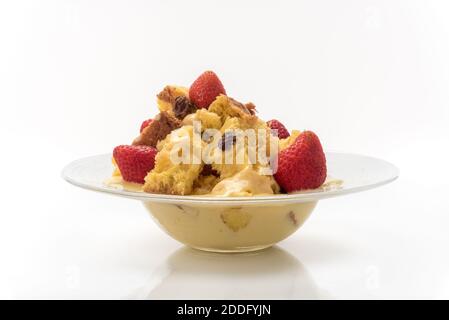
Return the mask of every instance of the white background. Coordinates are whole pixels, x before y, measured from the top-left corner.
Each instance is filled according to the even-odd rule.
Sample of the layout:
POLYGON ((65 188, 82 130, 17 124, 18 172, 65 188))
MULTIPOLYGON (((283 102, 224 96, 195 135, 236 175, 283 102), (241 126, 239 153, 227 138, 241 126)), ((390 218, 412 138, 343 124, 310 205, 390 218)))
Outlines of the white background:
POLYGON ((449 3, 445 1, 86 1, 0 1, 0 137, 1 141, 0 226, 0 298, 436 298, 449 298, 448 118, 449 114, 449 3), (281 119, 288 128, 311 129, 318 133, 326 149, 376 156, 395 163, 401 170, 401 178, 392 184, 368 192, 322 201, 304 227, 276 248, 261 255, 205 255, 185 249, 158 229, 138 202, 85 191, 64 183, 59 174, 65 164, 77 158, 111 151, 115 145, 129 143, 136 135, 141 121, 156 114, 155 94, 167 83, 188 85, 206 68, 217 71, 231 97, 257 104, 261 117, 281 119))

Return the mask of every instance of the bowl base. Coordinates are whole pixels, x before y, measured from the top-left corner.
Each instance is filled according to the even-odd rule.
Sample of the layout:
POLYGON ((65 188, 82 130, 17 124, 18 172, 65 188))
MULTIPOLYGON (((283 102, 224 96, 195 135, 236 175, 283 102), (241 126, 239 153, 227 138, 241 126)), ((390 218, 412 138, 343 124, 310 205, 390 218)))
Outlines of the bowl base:
POLYGON ((217 253, 244 253, 249 252, 260 251, 271 247, 275 244, 271 244, 267 245, 255 246, 244 247, 240 247, 232 249, 227 249, 207 248, 193 246, 190 246, 191 248, 202 251, 217 253))

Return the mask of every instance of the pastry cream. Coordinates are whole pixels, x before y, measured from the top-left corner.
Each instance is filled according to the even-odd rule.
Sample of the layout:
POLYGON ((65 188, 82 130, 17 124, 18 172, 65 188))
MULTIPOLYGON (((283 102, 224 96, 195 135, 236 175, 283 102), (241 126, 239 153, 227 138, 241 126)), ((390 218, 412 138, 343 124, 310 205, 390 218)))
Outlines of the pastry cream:
POLYGON ((219 195, 229 197, 264 195, 274 194, 273 185, 273 181, 270 176, 259 175, 252 167, 248 166, 240 172, 229 178, 224 179, 215 185, 215 186, 210 193, 212 195, 219 195))

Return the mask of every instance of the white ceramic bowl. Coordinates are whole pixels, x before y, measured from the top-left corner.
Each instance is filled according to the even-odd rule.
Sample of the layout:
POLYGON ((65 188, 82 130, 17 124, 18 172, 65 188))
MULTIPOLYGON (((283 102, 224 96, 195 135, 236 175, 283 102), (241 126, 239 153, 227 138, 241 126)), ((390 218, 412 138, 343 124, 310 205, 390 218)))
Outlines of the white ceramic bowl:
POLYGON ((65 167, 62 174, 67 181, 77 186, 87 189, 142 201, 145 207, 163 230, 175 239, 189 246, 203 250, 219 252, 242 252, 258 250, 268 247, 286 238, 298 229, 310 215, 319 200, 366 190, 391 182, 398 177, 398 170, 394 165, 382 160, 361 155, 338 153, 326 153, 328 171, 329 175, 344 182, 337 188, 326 188, 285 195, 225 198, 224 197, 190 196, 177 196, 128 191, 106 185, 105 182, 112 173, 111 154, 94 156, 74 161, 65 167))

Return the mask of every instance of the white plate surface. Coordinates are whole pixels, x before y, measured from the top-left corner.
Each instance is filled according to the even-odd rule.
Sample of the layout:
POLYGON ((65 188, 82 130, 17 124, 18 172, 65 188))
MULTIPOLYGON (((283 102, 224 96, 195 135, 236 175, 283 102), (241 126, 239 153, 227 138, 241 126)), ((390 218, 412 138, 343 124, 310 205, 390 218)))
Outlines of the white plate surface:
POLYGON ((319 189, 284 195, 227 198, 221 197, 191 196, 179 196, 127 191, 108 186, 104 183, 111 175, 113 169, 110 154, 99 155, 80 159, 72 162, 63 169, 62 175, 65 180, 77 186, 90 190, 146 201, 170 203, 204 203, 221 205, 250 204, 261 204, 261 202, 278 202, 282 203, 291 202, 304 202, 315 201, 323 199, 371 189, 391 182, 397 178, 399 173, 398 169, 390 163, 383 160, 371 157, 353 154, 329 152, 326 155, 329 176, 344 181, 340 188, 319 189))

